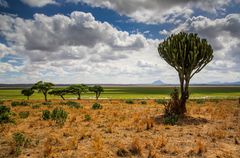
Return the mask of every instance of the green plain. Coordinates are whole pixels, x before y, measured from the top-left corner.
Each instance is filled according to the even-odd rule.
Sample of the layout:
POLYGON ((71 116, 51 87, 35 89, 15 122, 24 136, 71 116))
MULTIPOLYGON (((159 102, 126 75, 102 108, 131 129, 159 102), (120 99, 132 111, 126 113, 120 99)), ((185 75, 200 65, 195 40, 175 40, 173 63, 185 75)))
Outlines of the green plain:
MULTIPOLYGON (((164 86, 160 87, 139 87, 128 86, 124 87, 104 87, 104 92, 100 97, 100 98, 105 99, 148 99, 169 98, 170 93, 174 87, 168 87, 164 86)), ((240 86, 235 86, 229 87, 225 86, 213 87, 201 86, 203 87, 190 87, 190 98, 194 99, 197 98, 213 98, 220 99, 235 98, 239 98, 240 96, 240 86)), ((0 89, 0 99, 26 99, 26 97, 22 95, 21 94, 21 89, 0 89)), ((35 92, 33 96, 30 97, 30 99, 43 99, 43 95, 40 93, 35 92)), ((87 93, 82 95, 82 98, 94 99, 95 95, 92 93, 87 93)), ((61 97, 48 95, 49 100, 50 99, 62 99, 60 98, 61 97)), ((73 99, 77 97, 73 95, 68 95, 64 97, 67 98, 71 98, 73 99)))

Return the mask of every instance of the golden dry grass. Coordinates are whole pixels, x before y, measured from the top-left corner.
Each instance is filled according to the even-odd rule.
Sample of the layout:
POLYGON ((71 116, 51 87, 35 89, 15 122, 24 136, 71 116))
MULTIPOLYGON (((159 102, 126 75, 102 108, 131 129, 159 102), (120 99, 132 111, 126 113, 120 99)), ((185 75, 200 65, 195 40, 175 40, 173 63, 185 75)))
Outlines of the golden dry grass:
MULTIPOLYGON (((85 107, 82 109, 69 108, 68 106, 59 104, 60 100, 52 100, 53 105, 47 106, 42 104, 40 108, 34 109, 30 106, 22 107, 12 107, 11 110, 17 114, 22 111, 30 111, 29 117, 25 119, 21 119, 18 115, 14 116, 17 124, 0 124, 0 157, 14 157, 14 144, 12 134, 16 132, 21 132, 31 139, 31 144, 27 147, 23 147, 20 157, 30 157, 37 158, 48 157, 71 158, 98 158, 117 157, 121 156, 126 157, 139 157, 148 158, 171 157, 227 157, 240 158, 240 106, 237 100, 224 100, 217 102, 206 102, 203 104, 197 104, 193 101, 188 103, 187 110, 188 110, 187 117, 179 120, 176 126, 164 125, 157 117, 163 113, 163 106, 154 102, 154 100, 147 100, 147 104, 140 104, 140 101, 135 101, 135 104, 127 104, 122 100, 102 100, 98 101, 103 107, 103 109, 97 110, 92 110, 91 106, 96 100, 87 100, 75 101, 80 103, 85 107), (52 110, 59 105, 68 112, 68 118, 65 124, 62 128, 58 126, 51 120, 46 121, 41 118, 42 110, 52 110), (91 120, 85 121, 85 115, 91 115, 91 120)), ((41 101, 32 101, 32 105, 41 103, 41 101)), ((7 101, 3 104, 10 106, 11 101, 7 101)))

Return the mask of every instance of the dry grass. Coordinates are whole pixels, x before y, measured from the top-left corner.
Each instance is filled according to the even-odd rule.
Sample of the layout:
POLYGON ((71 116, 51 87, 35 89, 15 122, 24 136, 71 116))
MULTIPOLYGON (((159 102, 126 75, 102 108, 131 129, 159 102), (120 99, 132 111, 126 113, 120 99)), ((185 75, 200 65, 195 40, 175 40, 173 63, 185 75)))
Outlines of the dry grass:
MULTIPOLYGON (((52 106, 42 105, 40 101, 31 101, 33 105, 39 104, 40 108, 32 108, 31 106, 23 107, 11 107, 12 111, 17 114, 22 111, 30 111, 30 116, 22 120, 18 115, 14 116, 16 124, 0 124, 0 157, 14 157, 12 133, 21 132, 31 139, 31 144, 22 148, 20 157, 30 157, 37 158, 48 157, 91 158, 95 157, 99 158, 114 157, 140 157, 147 158, 170 157, 231 157, 236 158, 240 157, 239 148, 240 150, 240 107, 237 100, 224 100, 217 102, 204 102, 204 104, 197 104, 194 102, 189 102, 187 107, 188 113, 186 118, 182 119, 175 126, 165 125, 157 121, 157 117, 163 113, 163 106, 157 103, 153 100, 147 100, 147 104, 143 104, 139 101, 134 101, 134 104, 128 104, 123 100, 102 100, 98 101, 103 107, 103 109, 97 110, 92 110, 91 107, 95 100, 85 100, 75 101, 81 103, 84 107, 81 109, 70 108, 65 105, 60 105, 60 100, 52 100, 52 106), (56 123, 50 120, 43 120, 41 117, 43 109, 52 111, 56 106, 61 106, 64 110, 68 112, 68 119, 62 128, 56 125, 56 123), (85 115, 91 116, 90 120, 86 121, 85 115)), ((10 106, 11 102, 7 101, 3 104, 10 106)))

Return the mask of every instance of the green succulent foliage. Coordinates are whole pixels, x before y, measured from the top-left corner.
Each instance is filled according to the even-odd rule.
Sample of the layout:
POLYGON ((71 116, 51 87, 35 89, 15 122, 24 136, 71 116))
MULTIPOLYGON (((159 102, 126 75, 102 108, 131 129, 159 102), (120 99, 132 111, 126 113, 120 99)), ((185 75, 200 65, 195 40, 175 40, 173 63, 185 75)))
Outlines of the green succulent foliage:
POLYGON ((182 114, 186 112, 186 102, 189 97, 189 92, 188 88, 189 86, 190 80, 194 75, 202 70, 213 58, 213 50, 211 46, 207 41, 206 39, 201 39, 197 34, 191 33, 180 32, 180 33, 172 35, 159 44, 158 49, 159 55, 170 65, 178 72, 180 82, 181 92, 180 102, 181 102, 179 109, 180 113, 178 114, 182 114))
POLYGON ((21 91, 21 95, 22 93, 25 97, 26 95, 28 100, 29 100, 29 97, 33 95, 34 91, 31 89, 24 89, 21 91))
POLYGON ((55 89, 51 90, 48 94, 52 95, 59 96, 64 100, 65 100, 64 96, 69 93, 68 89, 60 88, 55 89))
POLYGON ((96 95, 96 99, 97 101, 100 96, 103 91, 104 93, 104 90, 102 86, 98 85, 94 85, 93 87, 89 87, 89 91, 94 92, 96 95))
POLYGON ((191 33, 180 32, 179 34, 172 35, 163 42, 159 44, 158 51, 160 56, 170 65, 183 75, 187 77, 187 76, 191 78, 194 74, 200 72, 204 66, 205 67, 213 58, 213 50, 210 44, 209 45, 206 39, 200 39, 197 34, 191 33))
POLYGON ((61 108, 57 107, 59 108, 55 108, 52 112, 51 115, 51 119, 55 121, 58 125, 63 126, 68 116, 68 113, 61 108))
POLYGON ((78 96, 78 98, 76 99, 80 100, 81 99, 81 95, 82 93, 86 93, 88 90, 88 86, 83 84, 74 84, 76 85, 72 85, 67 88, 68 93, 70 93, 78 96))
POLYGON ((39 94, 40 93, 44 93, 43 94, 46 102, 47 100, 47 95, 49 90, 51 90, 54 85, 53 83, 40 81, 36 83, 32 86, 31 90, 32 89, 33 90, 37 90, 39 94))

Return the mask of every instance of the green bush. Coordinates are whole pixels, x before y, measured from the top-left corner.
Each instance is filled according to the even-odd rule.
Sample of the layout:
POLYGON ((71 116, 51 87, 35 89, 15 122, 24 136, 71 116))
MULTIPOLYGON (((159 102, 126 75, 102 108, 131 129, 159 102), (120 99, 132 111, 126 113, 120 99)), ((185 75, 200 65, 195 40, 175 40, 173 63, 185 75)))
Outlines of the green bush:
POLYGON ((143 104, 147 104, 148 103, 144 100, 139 103, 143 104))
POLYGON ((130 104, 134 104, 134 101, 130 99, 129 99, 125 101, 125 103, 130 104))
POLYGON ((96 110, 97 109, 102 109, 102 105, 98 103, 94 103, 92 106, 92 109, 96 110))
POLYGON ((4 104, 4 100, 0 100, 0 105, 3 105, 4 104))
POLYGON ((85 122, 86 121, 90 121, 91 120, 91 116, 88 114, 87 113, 84 117, 85 122))
POLYGON ((155 102, 158 104, 166 104, 168 102, 164 99, 155 99, 155 102))
POLYGON ((48 106, 53 104, 51 103, 53 102, 47 101, 49 102, 45 102, 41 103, 44 105, 48 105, 48 106))
POLYGON ((12 136, 15 143, 15 152, 16 156, 20 155, 21 153, 21 149, 22 147, 26 147, 31 143, 31 139, 27 138, 23 133, 17 132, 18 133, 14 133, 12 136))
POLYGON ((179 116, 177 115, 170 115, 163 118, 163 123, 166 124, 175 125, 177 122, 179 118, 179 116))
POLYGON ((40 105, 38 104, 34 105, 33 104, 32 109, 39 109, 40 107, 40 105))
POLYGON ((29 111, 21 111, 23 112, 19 112, 19 117, 23 119, 27 118, 29 115, 30 114, 29 111))
POLYGON ((28 106, 29 104, 29 103, 25 101, 20 102, 16 101, 13 101, 11 104, 11 106, 15 107, 16 106, 28 106))
POLYGON ((76 109, 82 108, 84 107, 79 104, 81 103, 71 101, 67 101, 69 102, 66 102, 66 106, 67 105, 72 108, 78 108, 76 109))
POLYGON ((59 108, 55 108, 52 112, 51 116, 52 120, 54 120, 58 125, 63 126, 66 120, 68 115, 66 111, 65 111, 61 108, 57 107, 59 108))
POLYGON ((198 104, 204 104, 205 102, 205 100, 203 99, 197 99, 196 102, 198 104))
POLYGON ((49 110, 46 110, 42 111, 42 116, 43 120, 49 120, 51 117, 51 112, 49 110))
POLYGON ((10 117, 11 115, 10 108, 6 107, 7 106, 0 105, 0 123, 5 123, 12 122, 12 121, 10 117))

